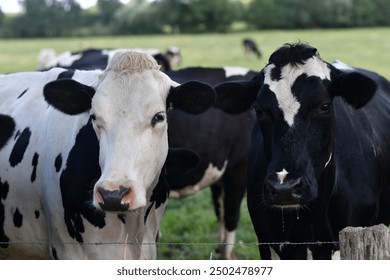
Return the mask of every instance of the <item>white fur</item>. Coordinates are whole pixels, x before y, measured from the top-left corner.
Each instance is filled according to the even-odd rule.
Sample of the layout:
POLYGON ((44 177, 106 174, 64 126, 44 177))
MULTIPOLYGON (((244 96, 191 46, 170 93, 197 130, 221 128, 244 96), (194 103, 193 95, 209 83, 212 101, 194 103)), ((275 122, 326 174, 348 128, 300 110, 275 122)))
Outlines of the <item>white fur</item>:
POLYGON ((245 76, 249 71, 249 69, 244 67, 230 66, 226 66, 222 68, 225 70, 225 74, 226 78, 228 78, 232 76, 238 76, 236 75, 245 76))
POLYGON ((291 128, 293 125, 295 116, 298 112, 301 105, 293 94, 291 89, 295 81, 300 75, 305 74, 309 77, 312 76, 317 76, 322 79, 326 79, 330 80, 330 70, 327 65, 327 64, 317 57, 311 57, 302 65, 298 64, 297 66, 288 64, 281 69, 281 80, 271 80, 271 72, 275 65, 271 64, 264 69, 265 76, 264 83, 268 85, 270 89, 275 95, 278 102, 278 107, 282 110, 285 120, 291 128))
POLYGON ((283 184, 285 179, 289 172, 287 171, 283 168, 283 170, 279 172, 276 172, 276 173, 278 177, 278 181, 279 179, 280 184, 283 184))

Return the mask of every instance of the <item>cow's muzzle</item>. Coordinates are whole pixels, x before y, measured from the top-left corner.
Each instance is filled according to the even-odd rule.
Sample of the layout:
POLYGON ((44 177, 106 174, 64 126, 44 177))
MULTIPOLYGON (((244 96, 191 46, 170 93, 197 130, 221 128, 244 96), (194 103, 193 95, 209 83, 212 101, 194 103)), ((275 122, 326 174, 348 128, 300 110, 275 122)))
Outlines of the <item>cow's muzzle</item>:
POLYGON ((128 210, 130 206, 128 202, 123 202, 123 198, 129 194, 131 190, 129 187, 119 186, 119 189, 115 190, 107 190, 102 187, 98 187, 97 190, 101 197, 101 201, 98 202, 102 210, 107 211, 126 211, 128 210))
POLYGON ((302 179, 303 178, 294 179, 292 178, 284 180, 282 183, 273 176, 269 176, 265 181, 264 192, 264 196, 265 200, 269 206, 292 207, 297 207, 301 206, 303 201, 306 185, 302 179))

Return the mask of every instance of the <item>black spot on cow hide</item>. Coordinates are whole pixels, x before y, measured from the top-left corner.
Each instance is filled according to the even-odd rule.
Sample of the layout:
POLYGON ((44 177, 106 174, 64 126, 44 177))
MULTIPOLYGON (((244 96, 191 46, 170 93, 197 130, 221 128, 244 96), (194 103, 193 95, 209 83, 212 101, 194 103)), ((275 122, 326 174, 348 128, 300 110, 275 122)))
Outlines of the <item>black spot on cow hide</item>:
POLYGON ((0 132, 1 130, 0 137, 0 149, 7 144, 8 141, 11 137, 15 129, 16 124, 12 117, 11 117, 7 115, 0 114, 0 132))
POLYGON ((66 163, 66 167, 63 171, 60 178, 60 185, 62 196, 62 200, 64 208, 65 221, 69 235, 79 242, 83 242, 82 234, 85 229, 83 223, 82 216, 95 226, 101 228, 105 226, 105 213, 101 211, 97 211, 91 204, 94 185, 100 176, 101 172, 99 164, 99 146, 97 138, 90 121, 89 120, 88 124, 81 128, 76 138, 75 143, 70 152, 66 163))
POLYGON ((25 90, 17 97, 18 99, 22 97, 28 90, 27 88, 26 90, 25 90))
POLYGON ((20 212, 18 208, 16 208, 16 209, 13 216, 13 220, 14 226, 20 228, 22 226, 23 220, 23 216, 20 212))
POLYGON ((126 219, 125 221, 126 215, 122 213, 119 213, 118 215, 118 219, 124 224, 126 224, 126 219))
POLYGON ((5 248, 9 246, 8 241, 9 243, 9 239, 5 234, 4 230, 5 214, 5 207, 3 203, 2 204, 2 200, 5 200, 8 194, 9 190, 9 186, 7 182, 2 182, 1 177, 0 179, 0 247, 1 247, 5 248))
POLYGON ((39 155, 36 152, 33 157, 32 162, 33 170, 31 176, 31 182, 34 182, 36 178, 36 173, 38 162, 39 155))
POLYGON ((9 160, 11 166, 14 167, 22 161, 25 152, 28 146, 30 140, 31 134, 31 132, 29 128, 25 128, 18 138, 17 139, 15 144, 12 150, 9 160))
POLYGON ((73 76, 75 72, 75 70, 69 70, 62 72, 58 75, 57 79, 71 79, 73 76))
POLYGON ((62 155, 60 154, 56 157, 54 165, 55 167, 56 172, 59 172, 62 166, 62 155))
POLYGON ((59 260, 57 252, 54 246, 53 245, 51 249, 52 253, 52 256, 54 260, 59 260))

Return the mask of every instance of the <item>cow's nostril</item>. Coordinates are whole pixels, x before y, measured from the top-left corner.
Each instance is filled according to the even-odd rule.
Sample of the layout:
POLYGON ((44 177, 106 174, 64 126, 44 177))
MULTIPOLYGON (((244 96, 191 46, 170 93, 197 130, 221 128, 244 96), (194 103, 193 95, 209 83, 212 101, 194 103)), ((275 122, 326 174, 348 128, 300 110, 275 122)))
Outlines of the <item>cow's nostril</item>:
POLYGON ((112 190, 107 190, 102 187, 98 187, 97 190, 98 193, 101 197, 102 198, 100 202, 98 201, 99 204, 102 209, 102 210, 109 211, 124 211, 128 210, 130 206, 128 202, 122 203, 122 198, 127 195, 130 191, 130 188, 124 187, 125 186, 120 186, 118 190, 110 191, 112 190))

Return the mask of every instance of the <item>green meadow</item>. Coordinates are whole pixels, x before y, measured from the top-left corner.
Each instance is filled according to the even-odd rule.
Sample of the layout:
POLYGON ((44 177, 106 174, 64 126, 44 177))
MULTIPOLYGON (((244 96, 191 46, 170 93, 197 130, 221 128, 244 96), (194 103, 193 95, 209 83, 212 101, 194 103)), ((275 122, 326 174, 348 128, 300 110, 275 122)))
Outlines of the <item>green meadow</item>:
POLYGON ((330 61, 337 59, 349 64, 369 69, 380 73, 390 79, 390 28, 367 28, 363 29, 307 30, 297 30, 285 31, 281 30, 220 34, 163 35, 149 36, 101 37, 38 39, 0 39, 0 73, 35 70, 39 52, 43 48, 53 48, 58 54, 68 50, 75 51, 86 48, 156 48, 165 51, 170 45, 177 45, 181 50, 183 59, 180 67, 197 66, 241 66, 256 70, 261 69, 266 63, 270 54, 284 43, 300 42, 307 42, 318 49, 323 59, 330 61), (257 42, 263 54, 262 60, 257 59, 252 56, 245 56, 240 41, 245 37, 251 37, 257 42))
MULTIPOLYGON (((193 66, 207 66, 211 67, 230 66, 240 66, 249 68, 253 70, 259 70, 266 65, 269 55, 277 48, 286 43, 305 42, 317 48, 322 58, 330 62, 337 59, 353 66, 364 68, 377 72, 390 79, 390 28, 367 28, 363 29, 313 30, 297 30, 285 31, 281 30, 248 32, 221 34, 166 35, 150 36, 65 38, 43 39, 17 39, 0 41, 0 73, 5 73, 36 70, 39 51, 44 48, 53 48, 58 54, 68 50, 75 51, 87 48, 156 48, 164 51, 173 44, 181 49, 182 61, 178 68, 193 66), (240 42, 246 37, 254 38, 264 55, 261 59, 245 55, 240 42)), ((212 206, 210 190, 207 189, 198 194, 181 200, 170 200, 162 224, 162 237, 161 242, 158 246, 158 259, 218 259, 217 245, 218 239, 218 227, 212 206)), ((257 243, 244 200, 241 211, 242 215, 241 222, 237 232, 237 243, 235 252, 238 259, 259 259, 257 243)))

